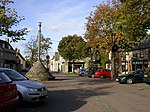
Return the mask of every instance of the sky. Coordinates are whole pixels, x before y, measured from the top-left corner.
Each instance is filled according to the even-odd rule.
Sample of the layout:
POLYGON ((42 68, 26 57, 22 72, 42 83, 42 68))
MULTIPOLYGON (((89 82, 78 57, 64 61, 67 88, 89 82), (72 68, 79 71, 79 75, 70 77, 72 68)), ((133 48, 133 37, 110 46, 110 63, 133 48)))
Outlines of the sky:
MULTIPOLYGON (((85 32, 85 23, 87 22, 86 17, 88 17, 89 16, 91 11, 95 10, 95 6, 100 4, 105 0, 14 0, 14 4, 11 5, 12 8, 15 8, 19 16, 24 16, 26 20, 21 21, 17 27, 17 29, 27 27, 30 32, 25 36, 23 37, 27 40, 25 41, 20 41, 17 43, 11 43, 14 49, 19 48, 20 49, 23 56, 25 56, 24 52, 25 50, 25 45, 31 38, 35 38, 38 34, 38 22, 42 22, 42 35, 44 35, 44 37, 48 37, 51 38, 53 44, 51 45, 52 49, 49 49, 49 54, 51 58, 57 50, 57 45, 58 47, 59 42, 62 38, 63 37, 70 35, 76 34, 79 36, 83 36, 85 32)), ((6 37, 1 37, 4 38, 6 37)))

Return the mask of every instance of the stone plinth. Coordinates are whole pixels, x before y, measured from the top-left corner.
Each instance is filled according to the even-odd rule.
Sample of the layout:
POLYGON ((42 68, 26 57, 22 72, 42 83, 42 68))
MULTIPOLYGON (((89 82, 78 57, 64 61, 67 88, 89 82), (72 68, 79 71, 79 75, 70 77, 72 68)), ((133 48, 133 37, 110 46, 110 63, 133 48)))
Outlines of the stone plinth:
POLYGON ((45 68, 45 66, 39 61, 37 62, 36 62, 32 68, 26 73, 26 75, 29 79, 39 81, 46 81, 51 80, 56 78, 45 68))

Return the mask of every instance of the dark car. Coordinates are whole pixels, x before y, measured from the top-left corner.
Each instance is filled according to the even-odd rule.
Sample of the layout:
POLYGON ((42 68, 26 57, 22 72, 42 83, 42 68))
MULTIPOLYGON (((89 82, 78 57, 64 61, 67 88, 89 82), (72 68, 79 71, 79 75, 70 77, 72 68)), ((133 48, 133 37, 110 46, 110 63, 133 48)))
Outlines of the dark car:
POLYGON ((143 83, 144 82, 148 84, 150 84, 150 70, 146 70, 144 73, 143 83))
POLYGON ((86 68, 84 74, 84 76, 88 76, 90 73, 90 69, 88 68, 86 68))
POLYGON ((16 84, 13 84, 11 79, 7 77, 5 73, 1 72, 0 73, 0 112, 9 112, 14 110, 18 106, 19 100, 17 90, 16 84))
POLYGON ((119 79, 119 83, 123 83, 126 84, 124 83, 129 84, 138 83, 143 82, 144 72, 144 70, 139 70, 137 71, 128 73, 128 74, 120 77, 119 79))
POLYGON ((87 76, 90 78, 94 78, 94 75, 97 70, 97 68, 96 67, 93 67, 89 68, 89 69, 87 73, 87 76))
POLYGON ((115 78, 116 82, 120 82, 120 79, 125 76, 127 76, 134 73, 136 71, 132 71, 126 74, 123 74, 119 76, 118 76, 115 78))

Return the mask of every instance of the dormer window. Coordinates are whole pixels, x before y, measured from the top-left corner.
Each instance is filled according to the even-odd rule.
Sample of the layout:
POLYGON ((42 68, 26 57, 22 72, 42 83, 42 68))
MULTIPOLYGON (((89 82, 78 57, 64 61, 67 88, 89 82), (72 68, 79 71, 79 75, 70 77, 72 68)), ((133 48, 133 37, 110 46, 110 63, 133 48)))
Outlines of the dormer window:
POLYGON ((8 49, 9 47, 9 45, 6 45, 5 48, 8 49))
POLYGON ((8 49, 10 49, 10 46, 8 44, 8 49))

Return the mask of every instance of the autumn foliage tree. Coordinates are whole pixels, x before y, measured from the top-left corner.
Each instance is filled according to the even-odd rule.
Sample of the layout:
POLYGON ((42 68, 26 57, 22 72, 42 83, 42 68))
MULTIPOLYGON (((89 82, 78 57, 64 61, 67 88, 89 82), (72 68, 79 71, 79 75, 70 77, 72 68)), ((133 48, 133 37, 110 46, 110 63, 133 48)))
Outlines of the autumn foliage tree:
POLYGON ((88 42, 89 45, 93 47, 96 46, 106 49, 106 51, 111 52, 111 66, 112 70, 111 77, 113 78, 114 73, 115 57, 115 53, 116 53, 121 50, 125 50, 129 49, 136 44, 143 38, 145 37, 146 33, 149 28, 150 22, 149 15, 150 9, 149 11, 150 5, 149 0, 111 0, 107 2, 96 6, 96 10, 92 12, 91 13, 89 17, 87 17, 88 22, 86 24, 86 32, 84 37, 88 42))
POLYGON ((24 38, 23 36, 27 34, 28 30, 27 32, 27 28, 24 28, 17 30, 14 29, 14 26, 17 26, 21 21, 25 19, 25 18, 18 15, 15 9, 11 8, 10 8, 9 4, 11 4, 15 3, 11 0, 0 0, 0 36, 5 35, 6 35, 11 38, 11 39, 13 42, 17 42, 19 40, 23 40, 24 38))
MULTIPOLYGON (((117 11, 120 5, 120 3, 116 1, 112 1, 114 2, 109 2, 106 4, 102 4, 98 6, 96 6, 96 9, 93 13, 92 11, 90 15, 87 19, 88 21, 86 25, 86 32, 84 37, 88 42, 90 46, 97 46, 97 45, 101 48, 106 49, 106 51, 111 51, 112 53, 111 59, 112 65, 112 71, 114 70, 114 64, 115 52, 118 51, 119 48, 117 44, 118 40, 120 37, 121 36, 116 33, 117 31, 117 27, 116 29, 115 23, 117 20, 119 16, 118 12, 117 11)), ((112 72, 112 75, 113 75, 114 72, 112 72)))

